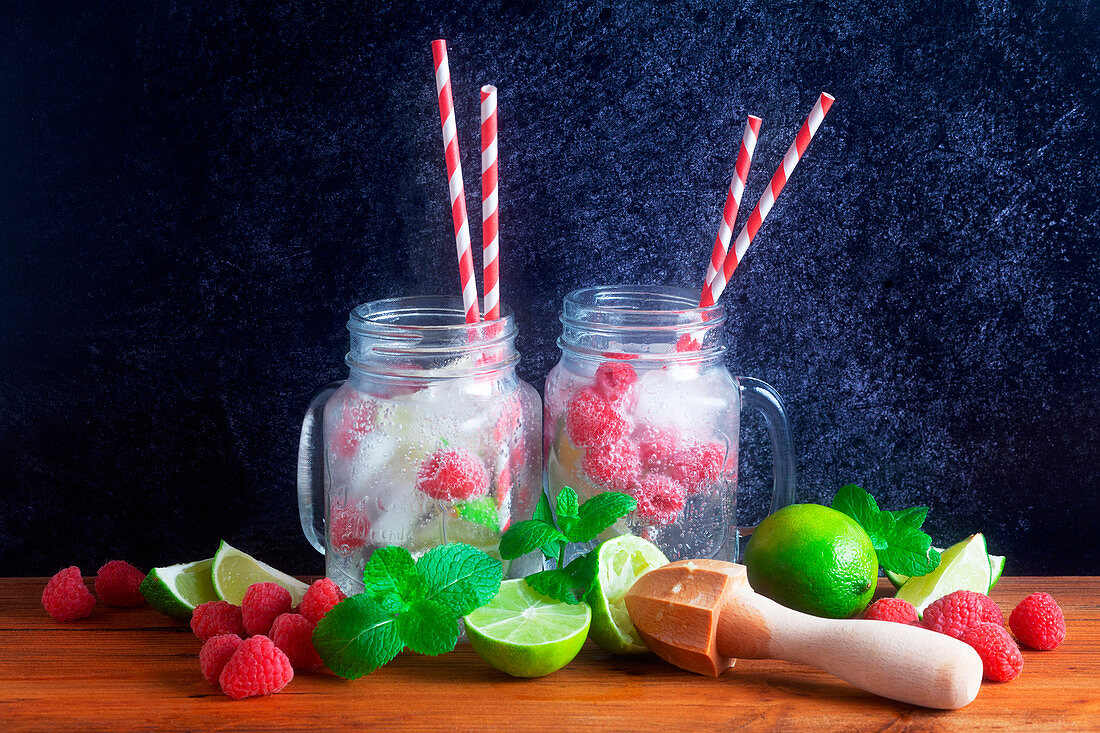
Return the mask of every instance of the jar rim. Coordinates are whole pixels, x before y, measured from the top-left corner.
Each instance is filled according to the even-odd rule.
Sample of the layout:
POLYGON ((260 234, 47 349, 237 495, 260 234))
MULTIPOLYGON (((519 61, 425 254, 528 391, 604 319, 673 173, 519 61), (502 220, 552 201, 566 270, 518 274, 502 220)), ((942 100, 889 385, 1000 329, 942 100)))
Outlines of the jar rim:
POLYGON ((461 298, 457 296, 426 295, 422 296, 404 296, 375 300, 357 305, 350 312, 347 328, 352 334, 382 336, 388 335, 421 333, 443 338, 450 336, 457 340, 463 337, 472 342, 485 343, 514 336, 516 329, 513 312, 509 306, 501 303, 501 318, 470 324, 465 323, 465 309, 461 298))
POLYGON ((705 323, 710 327, 725 319, 725 307, 720 303, 704 307, 698 305, 699 296, 696 292, 686 288, 673 286, 620 284, 589 286, 573 290, 566 295, 563 304, 562 319, 572 319, 579 314, 590 312, 617 316, 630 321, 639 321, 663 316, 677 319, 681 327, 705 323), (630 303, 644 303, 648 307, 639 307, 630 303))

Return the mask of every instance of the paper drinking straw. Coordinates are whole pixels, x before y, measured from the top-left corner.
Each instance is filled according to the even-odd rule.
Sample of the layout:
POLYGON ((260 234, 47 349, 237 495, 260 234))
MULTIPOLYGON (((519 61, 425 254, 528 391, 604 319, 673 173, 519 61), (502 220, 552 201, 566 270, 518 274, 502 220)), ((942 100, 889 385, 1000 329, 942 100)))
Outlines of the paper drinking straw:
POLYGON ((764 192, 725 258, 722 269, 713 279, 709 288, 704 290, 700 306, 705 307, 711 305, 718 300, 733 273, 791 175, 831 106, 834 100, 831 95, 822 92, 783 159, 764 192))
POLYGON ((484 310, 486 321, 500 318, 499 297, 498 177, 497 140, 497 90, 495 86, 487 85, 481 87, 481 145, 483 256, 483 276, 484 310))
POLYGON ((734 172, 728 190, 721 223, 713 248, 705 279, 704 291, 708 288, 715 274, 722 268, 729 245, 746 182, 749 170, 759 134, 762 120, 758 117, 749 115, 741 140, 734 172))
POLYGON ((441 39, 432 42, 432 49, 439 106, 445 149, 445 156, 449 187, 449 191, 456 242, 460 278, 466 323, 476 323, 480 321, 476 283, 471 252, 471 244, 454 114, 454 107, 448 65, 446 41, 441 39))

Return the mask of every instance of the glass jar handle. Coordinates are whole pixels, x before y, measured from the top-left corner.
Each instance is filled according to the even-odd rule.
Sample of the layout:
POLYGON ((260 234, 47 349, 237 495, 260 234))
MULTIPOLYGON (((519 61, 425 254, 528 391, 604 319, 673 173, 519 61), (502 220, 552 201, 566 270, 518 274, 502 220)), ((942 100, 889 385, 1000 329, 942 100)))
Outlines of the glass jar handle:
POLYGON ((748 377, 738 376, 738 381, 743 404, 760 411, 764 416, 771 439, 774 468, 774 485, 770 512, 774 512, 783 507, 795 503, 796 470, 790 424, 781 398, 775 389, 763 381, 748 377))
POLYGON ((316 507, 324 507, 324 437, 323 418, 325 405, 330 396, 343 385, 345 379, 327 384, 315 395, 308 408, 302 424, 297 465, 297 482, 298 504, 301 527, 306 538, 321 554, 325 554, 324 516, 317 517, 316 507))

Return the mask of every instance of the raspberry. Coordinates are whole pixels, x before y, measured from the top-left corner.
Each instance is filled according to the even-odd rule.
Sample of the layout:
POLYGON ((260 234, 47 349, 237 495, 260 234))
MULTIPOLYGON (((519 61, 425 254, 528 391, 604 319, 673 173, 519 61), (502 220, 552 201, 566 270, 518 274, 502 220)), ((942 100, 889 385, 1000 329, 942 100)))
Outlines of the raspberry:
POLYGON ((675 346, 675 351, 679 353, 694 351, 698 351, 701 347, 700 342, 689 334, 683 334, 678 339, 675 346))
POLYGON ((675 480, 682 484, 689 495, 703 492, 715 484, 720 479, 726 451, 721 443, 712 442, 710 443, 695 443, 674 452, 669 461, 669 475, 675 480))
POLYGON ((894 598, 881 598, 873 603, 864 610, 860 617, 867 619, 919 625, 918 615, 913 605, 903 600, 894 598))
POLYGON ((1024 663, 1022 655, 1018 647, 1001 623, 987 622, 980 622, 966 629, 960 639, 974 648, 982 659, 984 674, 984 678, 991 681, 1004 682, 1010 681, 1019 675, 1024 663))
POLYGON ((595 391, 598 395, 611 402, 616 402, 628 396, 631 389, 638 379, 637 374, 633 367, 628 364, 620 362, 604 362, 597 369, 595 375, 595 391))
POLYGON ((244 641, 237 634, 219 634, 205 641, 199 654, 200 667, 203 677, 212 684, 218 684, 219 677, 227 662, 244 641))
POLYGON ((314 582, 305 593, 298 612, 310 622, 316 624, 338 603, 347 597, 331 579, 324 578, 314 582))
POLYGON ((343 403, 340 420, 335 430, 331 444, 336 454, 343 458, 351 458, 356 452, 361 442, 374 427, 374 418, 375 408, 373 402, 355 391, 343 403))
POLYGON ((668 468, 672 457, 679 445, 679 439, 676 433, 671 430, 662 429, 647 425, 639 428, 634 435, 639 445, 642 467, 647 470, 664 470, 668 468))
POLYGON ((360 548, 367 544, 371 528, 369 520, 360 504, 349 505, 345 503, 341 505, 333 505, 330 509, 330 523, 329 538, 333 547, 345 554, 352 550, 360 548))
POLYGON ((638 518, 655 525, 663 525, 673 523, 685 506, 685 490, 682 485, 668 477, 657 474, 650 474, 631 484, 630 493, 638 502, 636 511, 638 518))
POLYGON ((961 638, 966 629, 979 623, 988 622, 1004 626, 1001 613, 996 603, 985 594, 960 589, 931 603, 924 611, 923 622, 927 628, 956 638, 961 638))
POLYGON ((580 447, 592 447, 616 443, 623 439, 629 431, 629 425, 627 421, 611 403, 589 390, 582 390, 569 400, 566 409, 566 429, 574 445, 580 447))
POLYGON ((109 606, 124 607, 136 607, 144 604, 145 600, 139 591, 139 587, 145 576, 140 570, 125 561, 115 560, 107 563, 98 570, 94 585, 97 594, 102 601, 109 606))
POLYGON ((248 636, 243 623, 241 608, 226 601, 211 601, 200 605, 193 611, 190 626, 194 634, 204 642, 219 634, 235 634, 241 637, 248 636))
POLYGON ((481 459, 471 451, 463 449, 456 450, 439 450, 422 463, 417 475, 416 488, 430 497, 438 500, 453 501, 466 500, 487 494, 489 484, 489 478, 481 459))
POLYGON ((597 486, 605 490, 625 492, 633 481, 639 477, 641 469, 638 448, 630 442, 623 441, 610 445, 590 448, 585 451, 582 466, 585 472, 597 486))
POLYGON ((1017 605, 1010 615, 1009 625, 1018 640, 1033 649, 1046 651, 1054 649, 1064 640, 1066 633, 1064 614, 1051 595, 1039 591, 1028 596, 1017 605))
POLYGON ((283 689, 293 678, 293 667, 285 654, 267 636, 257 635, 244 641, 225 665, 219 677, 220 685, 223 693, 235 700, 253 696, 270 695, 283 689))
POLYGON ((270 637, 274 644, 285 653, 295 669, 309 669, 321 666, 322 662, 312 643, 312 634, 315 625, 299 614, 293 613, 284 613, 277 617, 271 626, 270 637))
POLYGON ((57 621, 68 622, 84 618, 90 615, 95 606, 95 598, 84 583, 80 569, 74 565, 58 572, 49 580, 42 593, 42 604, 47 613, 57 621))
POLYGON ((274 620, 281 614, 290 612, 293 603, 290 592, 278 584, 270 582, 251 584, 243 596, 241 607, 241 613, 245 629, 249 635, 268 634, 274 620))

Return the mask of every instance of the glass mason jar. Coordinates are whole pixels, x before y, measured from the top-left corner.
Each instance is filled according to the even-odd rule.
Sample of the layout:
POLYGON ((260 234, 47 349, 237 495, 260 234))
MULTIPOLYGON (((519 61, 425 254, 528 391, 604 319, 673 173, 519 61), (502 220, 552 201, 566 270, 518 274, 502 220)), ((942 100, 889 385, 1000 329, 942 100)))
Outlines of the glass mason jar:
POLYGON ((629 532, 655 542, 671 560, 708 557, 736 562, 741 548, 737 517, 737 490, 740 413, 744 403, 763 412, 770 433, 775 466, 771 512, 794 501, 795 471, 789 426, 780 397, 771 386, 755 379, 731 376, 723 363, 725 310, 721 305, 699 308, 697 292, 672 287, 602 286, 575 290, 565 298, 562 311, 561 360, 546 378, 544 444, 548 488, 552 499, 567 484, 583 499, 608 489, 629 493, 638 500, 638 508, 600 539, 629 532))
MULTIPOLYGON (((516 326, 509 310, 498 320, 466 325, 461 299, 429 296, 381 300, 357 306, 350 315, 349 379, 327 385, 314 398, 303 421, 298 462, 298 500, 302 528, 309 542, 326 557, 326 574, 348 594, 362 591, 363 566, 376 548, 400 544, 417 557, 433 547, 449 542, 465 542, 498 557, 499 538, 513 519, 530 518, 542 488, 541 447, 539 443, 542 404, 536 391, 517 377, 516 326)), ((506 576, 537 571, 541 561, 533 555, 504 565, 506 576)))

